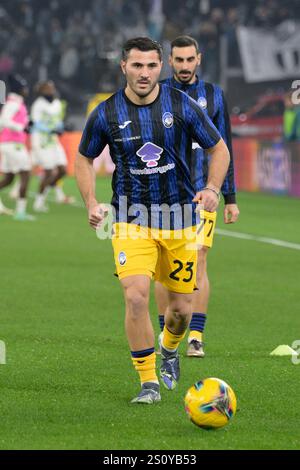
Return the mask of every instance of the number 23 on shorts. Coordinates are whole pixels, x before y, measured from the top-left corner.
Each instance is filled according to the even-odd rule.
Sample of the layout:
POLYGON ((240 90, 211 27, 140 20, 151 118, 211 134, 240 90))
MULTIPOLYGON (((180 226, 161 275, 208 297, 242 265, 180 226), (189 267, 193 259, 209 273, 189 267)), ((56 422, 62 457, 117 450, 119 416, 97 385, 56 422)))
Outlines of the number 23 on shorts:
POLYGON ((174 280, 180 282, 185 282, 187 283, 191 281, 193 277, 194 272, 193 270, 194 266, 194 262, 188 262, 184 263, 177 259, 173 260, 173 262, 175 266, 175 268, 169 275, 169 277, 174 280))

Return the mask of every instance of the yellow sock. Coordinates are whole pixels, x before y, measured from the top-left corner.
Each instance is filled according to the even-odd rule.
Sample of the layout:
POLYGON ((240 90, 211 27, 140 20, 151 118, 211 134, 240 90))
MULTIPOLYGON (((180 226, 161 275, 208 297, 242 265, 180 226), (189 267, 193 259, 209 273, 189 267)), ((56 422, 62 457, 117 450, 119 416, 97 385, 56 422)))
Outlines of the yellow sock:
POLYGON ((141 383, 142 384, 146 382, 153 382, 158 383, 158 379, 156 373, 156 356, 155 352, 154 352, 149 355, 142 357, 132 357, 132 361, 134 366, 136 370, 139 374, 141 383))
POLYGON ((183 333, 179 335, 174 334, 169 331, 166 326, 164 326, 162 343, 163 347, 170 351, 175 350, 177 349, 180 343, 184 337, 186 332, 186 331, 183 333))
POLYGON ((203 334, 201 332, 193 330, 191 330, 189 334, 188 340, 196 339, 201 342, 202 342, 202 340, 203 334))

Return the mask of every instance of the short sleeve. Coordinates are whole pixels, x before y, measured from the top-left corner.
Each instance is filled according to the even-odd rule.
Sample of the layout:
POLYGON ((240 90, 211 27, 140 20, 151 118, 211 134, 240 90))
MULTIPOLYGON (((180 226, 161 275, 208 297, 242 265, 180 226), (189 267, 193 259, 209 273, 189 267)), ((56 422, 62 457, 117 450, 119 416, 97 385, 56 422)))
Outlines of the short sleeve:
POLYGON ((93 159, 99 156, 104 148, 108 142, 105 127, 105 121, 102 108, 97 107, 90 115, 86 123, 82 136, 79 147, 79 152, 85 157, 93 159))
POLYGON ((198 104, 193 99, 189 98, 189 124, 192 136, 195 141, 204 149, 208 149, 215 146, 220 140, 221 136, 219 132, 210 119, 202 110, 198 104))

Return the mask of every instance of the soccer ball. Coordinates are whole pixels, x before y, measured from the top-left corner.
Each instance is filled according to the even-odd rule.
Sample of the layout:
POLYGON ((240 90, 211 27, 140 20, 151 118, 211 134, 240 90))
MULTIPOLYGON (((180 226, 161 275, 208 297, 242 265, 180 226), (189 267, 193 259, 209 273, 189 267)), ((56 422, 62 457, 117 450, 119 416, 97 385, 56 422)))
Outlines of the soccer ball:
POLYGON ((207 378, 196 383, 191 387, 188 390, 185 397, 185 409, 189 417, 193 423, 202 428, 210 429, 213 428, 219 428, 225 426, 235 414, 237 405, 235 393, 227 383, 217 378, 207 378))

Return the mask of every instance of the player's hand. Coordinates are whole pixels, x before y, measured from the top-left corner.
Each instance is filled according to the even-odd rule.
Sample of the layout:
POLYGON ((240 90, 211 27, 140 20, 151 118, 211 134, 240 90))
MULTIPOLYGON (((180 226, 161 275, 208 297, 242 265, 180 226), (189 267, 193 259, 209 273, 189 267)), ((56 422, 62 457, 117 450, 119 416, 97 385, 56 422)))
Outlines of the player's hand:
POLYGON ((204 189, 199 192, 197 192, 193 200, 193 202, 197 202, 203 206, 204 210, 209 211, 207 212, 212 212, 216 211, 219 204, 219 199, 217 189, 216 191, 206 188, 208 189, 204 189))
POLYGON ((239 215, 240 212, 238 207, 237 204, 225 204, 224 211, 224 220, 225 224, 235 223, 238 219, 239 215))
POLYGON ((88 208, 88 213, 89 223, 91 227, 95 230, 99 227, 100 227, 103 222, 103 221, 108 213, 108 209, 104 204, 100 204, 96 202, 88 208))

